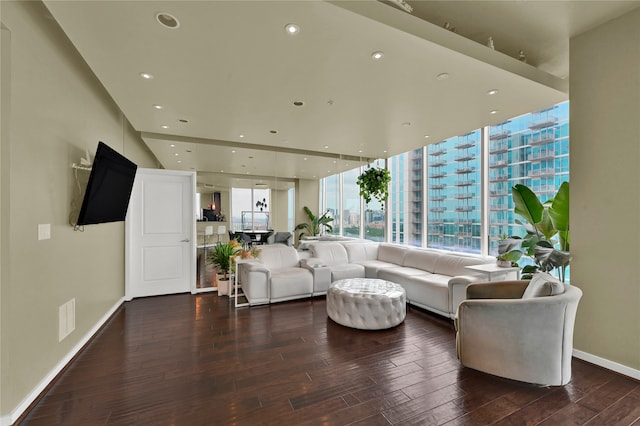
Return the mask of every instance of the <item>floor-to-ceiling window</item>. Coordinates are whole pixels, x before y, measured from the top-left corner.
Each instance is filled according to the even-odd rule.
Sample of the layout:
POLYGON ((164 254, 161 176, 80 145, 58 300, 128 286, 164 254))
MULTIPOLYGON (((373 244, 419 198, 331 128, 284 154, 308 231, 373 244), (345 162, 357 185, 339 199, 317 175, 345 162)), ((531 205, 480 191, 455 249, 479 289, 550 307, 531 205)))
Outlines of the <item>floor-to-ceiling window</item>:
POLYGON ((362 169, 358 168, 342 173, 343 179, 342 202, 343 207, 342 218, 342 231, 343 235, 353 237, 360 237, 361 213, 361 198, 359 194, 359 188, 356 182, 361 170, 362 169))
POLYGON ((341 218, 342 216, 340 210, 340 174, 335 174, 324 179, 325 196, 324 207, 323 211, 329 211, 330 216, 334 219, 331 223, 333 228, 331 233, 339 235, 341 232, 341 218))
POLYGON ((464 252, 481 253, 481 130, 466 134, 452 138, 427 146, 428 159, 427 180, 428 202, 427 221, 429 225, 427 247, 464 252))
MULTIPOLYGON (((370 202, 366 204, 364 214, 363 226, 364 232, 364 238, 374 241, 378 241, 380 242, 385 240, 385 217, 384 206, 376 198, 372 198, 370 202)), ((371 164, 372 167, 384 168, 385 164, 384 160, 378 160, 371 164)))
POLYGON ((388 203, 391 216, 391 231, 389 241, 416 246, 422 246, 423 216, 423 196, 424 150, 420 148, 410 152, 391 157, 388 162, 392 178, 388 203))
POLYGON ((390 195, 385 208, 385 218, 380 218, 375 209, 383 207, 368 205, 361 220, 359 191, 355 182, 362 169, 356 169, 326 178, 322 187, 325 192, 325 208, 333 208, 330 203, 342 200, 342 230, 335 233, 347 236, 359 237, 361 227, 365 238, 379 240, 379 218, 384 224, 385 241, 447 250, 496 255, 497 241, 502 235, 523 235, 526 231, 516 221, 510 188, 519 183, 527 185, 544 201, 553 196, 562 182, 569 180, 569 103, 565 102, 539 111, 521 116, 459 136, 454 137, 387 159, 387 166, 391 173, 390 195), (334 187, 339 187, 340 178, 344 181, 341 194, 336 195, 332 192, 334 187), (483 218, 483 205, 487 205, 486 223, 483 218), (486 157, 486 167, 481 163, 486 157))

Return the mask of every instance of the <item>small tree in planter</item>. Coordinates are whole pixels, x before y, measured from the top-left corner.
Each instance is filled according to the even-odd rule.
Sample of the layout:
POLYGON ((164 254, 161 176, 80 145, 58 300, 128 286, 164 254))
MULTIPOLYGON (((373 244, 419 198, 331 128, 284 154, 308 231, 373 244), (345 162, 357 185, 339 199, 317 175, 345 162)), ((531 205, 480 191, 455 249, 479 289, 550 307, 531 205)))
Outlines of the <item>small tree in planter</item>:
POLYGON ((208 259, 218 270, 222 276, 218 278, 218 294, 229 294, 229 274, 232 264, 232 259, 237 253, 241 251, 242 247, 237 240, 232 240, 226 243, 217 243, 212 250, 208 252, 208 259))
POLYGON ((364 198, 366 204, 370 203, 372 198, 376 198, 381 204, 384 210, 384 203, 387 199, 389 194, 389 184, 391 180, 391 175, 388 169, 373 167, 371 168, 367 168, 357 179, 357 183, 360 189, 359 195, 364 198))

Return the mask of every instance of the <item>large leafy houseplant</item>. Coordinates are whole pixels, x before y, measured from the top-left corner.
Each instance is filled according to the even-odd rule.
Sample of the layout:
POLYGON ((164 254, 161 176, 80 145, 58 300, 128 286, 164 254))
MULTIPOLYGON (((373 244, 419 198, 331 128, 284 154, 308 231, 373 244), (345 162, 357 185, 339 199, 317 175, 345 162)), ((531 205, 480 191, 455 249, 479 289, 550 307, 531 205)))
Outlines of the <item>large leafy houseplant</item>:
POLYGON ((516 219, 516 223, 522 225, 527 233, 524 237, 512 236, 500 240, 498 250, 498 259, 515 261, 524 255, 532 259, 535 265, 528 265, 523 268, 523 279, 529 278, 537 271, 549 272, 557 268, 559 272, 560 279, 564 282, 567 267, 571 261, 570 248, 569 205, 569 182, 563 182, 553 198, 543 203, 538 198, 534 192, 525 185, 517 184, 512 189, 512 195, 515 206, 513 211, 526 221, 516 219))
POLYGON ((232 260, 235 255, 243 249, 239 242, 235 240, 224 243, 219 243, 214 246, 212 250, 208 252, 208 259, 223 275, 223 279, 228 280, 230 276, 228 275, 232 265, 232 260))
POLYGON ((316 215, 305 205, 304 210, 308 217, 309 222, 300 223, 296 226, 294 230, 303 230, 306 232, 301 232, 299 236, 300 238, 307 233, 312 236, 316 236, 320 234, 323 228, 330 232, 333 230, 332 225, 330 224, 333 220, 333 218, 329 216, 329 210, 320 216, 316 215))
POLYGON ((359 193, 364 199, 367 204, 370 203, 372 198, 376 198, 382 205, 384 209, 384 203, 387 199, 389 194, 389 184, 391 180, 391 175, 388 169, 373 167, 367 169, 357 177, 357 183, 360 189, 359 193))

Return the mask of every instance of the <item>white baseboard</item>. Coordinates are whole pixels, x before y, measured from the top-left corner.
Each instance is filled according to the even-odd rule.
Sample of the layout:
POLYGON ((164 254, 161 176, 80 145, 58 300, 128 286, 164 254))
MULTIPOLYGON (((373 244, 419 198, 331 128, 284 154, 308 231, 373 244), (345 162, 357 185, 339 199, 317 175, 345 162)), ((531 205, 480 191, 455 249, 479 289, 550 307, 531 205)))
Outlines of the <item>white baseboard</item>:
POLYGON ((17 407, 12 410, 9 416, 5 415, 0 417, 0 425, 5 426, 11 426, 25 411, 49 384, 79 352, 83 347, 106 322, 121 305, 125 300, 124 296, 117 301, 113 307, 103 315, 100 319, 83 337, 72 349, 40 382, 23 400, 17 407))
POLYGON ((640 381, 640 371, 616 362, 603 358, 581 351, 573 349, 573 355, 574 357, 607 369, 635 379, 640 381))

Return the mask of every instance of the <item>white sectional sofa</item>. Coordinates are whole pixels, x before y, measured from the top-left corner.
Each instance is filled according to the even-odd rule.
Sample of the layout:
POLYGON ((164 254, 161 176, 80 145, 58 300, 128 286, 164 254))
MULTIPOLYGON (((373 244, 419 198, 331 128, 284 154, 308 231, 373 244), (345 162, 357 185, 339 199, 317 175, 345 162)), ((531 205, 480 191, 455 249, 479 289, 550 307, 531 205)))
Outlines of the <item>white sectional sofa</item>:
POLYGON ((486 275, 473 273, 464 267, 474 265, 496 262, 494 258, 467 255, 386 243, 362 242, 318 242, 308 246, 312 257, 303 261, 302 265, 313 272, 315 279, 322 281, 313 284, 317 288, 327 288, 329 283, 338 279, 361 277, 382 279, 400 284, 405 288, 408 303, 454 319, 458 305, 466 298, 466 287, 472 283, 486 281, 486 275))

